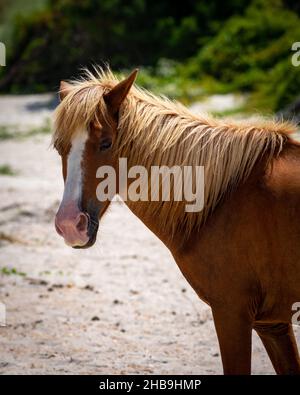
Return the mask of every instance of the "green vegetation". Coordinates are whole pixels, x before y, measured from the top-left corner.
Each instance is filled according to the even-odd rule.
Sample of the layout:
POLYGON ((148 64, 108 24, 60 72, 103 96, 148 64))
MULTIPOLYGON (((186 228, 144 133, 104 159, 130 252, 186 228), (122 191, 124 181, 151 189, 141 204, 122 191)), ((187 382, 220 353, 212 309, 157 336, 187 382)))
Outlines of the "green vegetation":
MULTIPOLYGON (((157 94, 161 94, 169 97, 183 101, 185 103, 190 103, 202 98, 204 94, 204 91, 200 82, 195 79, 186 77, 181 70, 183 66, 177 61, 161 58, 155 67, 142 67, 139 72, 137 81, 139 85, 157 94)), ((128 74, 129 70, 125 70, 124 74, 128 74)))
POLYGON ((36 135, 45 134, 50 134, 51 130, 50 121, 46 120, 44 124, 40 127, 23 130, 16 130, 15 127, 4 126, 0 125, 0 141, 15 139, 21 139, 31 137, 36 135))
POLYGON ((138 82, 146 88, 188 102, 194 101, 208 94, 240 91, 249 93, 248 108, 268 111, 278 111, 296 99, 300 91, 300 68, 291 65, 292 44, 300 39, 300 3, 290 0, 255 0, 201 1, 185 0, 184 5, 168 0, 153 2, 146 0, 132 0, 125 2, 118 0, 41 0, 34 2, 0 1, 0 40, 7 42, 7 67, 0 69, 0 90, 8 92, 40 92, 57 89, 59 81, 77 75, 80 67, 109 62, 113 70, 126 70, 140 65, 141 69, 138 82))
POLYGON ((0 267, 0 274, 9 276, 11 275, 15 275, 22 276, 22 277, 26 276, 26 273, 18 271, 17 269, 13 268, 6 267, 2 267, 1 269, 0 267))
POLYGON ((12 176, 17 174, 15 170, 12 169, 10 165, 4 164, 5 165, 0 165, 0 175, 12 176))
POLYGON ((15 133, 14 133, 10 130, 11 129, 5 126, 0 126, 0 141, 7 140, 13 138, 15 135, 15 133))
POLYGON ((39 127, 33 128, 29 130, 27 130, 21 134, 21 137, 29 137, 42 134, 50 134, 51 132, 51 128, 50 121, 48 118, 44 123, 44 124, 39 127))
POLYGON ((215 37, 190 61, 188 66, 191 76, 195 78, 201 69, 203 79, 211 82, 207 86, 207 90, 224 92, 229 91, 244 91, 251 92, 250 105, 269 110, 278 110, 290 102, 299 95, 300 81, 300 68, 294 67, 291 62, 291 44, 300 40, 300 18, 290 10, 284 9, 281 1, 256 1, 248 8, 243 16, 235 16, 229 19, 215 37))

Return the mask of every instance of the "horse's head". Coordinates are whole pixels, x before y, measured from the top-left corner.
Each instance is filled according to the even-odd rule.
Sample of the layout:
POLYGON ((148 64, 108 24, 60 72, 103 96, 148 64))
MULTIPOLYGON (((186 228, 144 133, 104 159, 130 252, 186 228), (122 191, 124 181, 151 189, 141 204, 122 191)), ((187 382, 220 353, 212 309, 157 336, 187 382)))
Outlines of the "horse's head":
POLYGON ((99 84, 85 88, 61 81, 60 92, 61 103, 57 110, 57 128, 54 139, 54 145, 62 158, 62 169, 64 181, 64 193, 55 221, 56 230, 64 239, 67 244, 76 248, 87 248, 94 244, 97 234, 99 219, 104 213, 109 205, 111 198, 104 201, 99 200, 96 195, 98 181, 96 177, 97 169, 103 166, 111 166, 116 169, 117 159, 113 145, 116 140, 118 123, 118 115, 121 104, 126 97, 136 77, 137 69, 129 77, 108 90, 103 88, 99 84), (88 99, 93 92, 93 100, 88 99), (89 120, 82 123, 82 119, 89 120))

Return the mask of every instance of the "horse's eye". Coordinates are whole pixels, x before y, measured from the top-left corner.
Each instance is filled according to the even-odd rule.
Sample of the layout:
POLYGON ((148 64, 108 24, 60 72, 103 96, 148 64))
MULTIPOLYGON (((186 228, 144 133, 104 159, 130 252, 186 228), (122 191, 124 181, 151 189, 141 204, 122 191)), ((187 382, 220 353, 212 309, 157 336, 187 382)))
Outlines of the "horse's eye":
POLYGON ((104 139, 106 140, 102 140, 100 143, 100 151, 104 151, 109 149, 111 147, 112 143, 113 142, 109 139, 104 139))

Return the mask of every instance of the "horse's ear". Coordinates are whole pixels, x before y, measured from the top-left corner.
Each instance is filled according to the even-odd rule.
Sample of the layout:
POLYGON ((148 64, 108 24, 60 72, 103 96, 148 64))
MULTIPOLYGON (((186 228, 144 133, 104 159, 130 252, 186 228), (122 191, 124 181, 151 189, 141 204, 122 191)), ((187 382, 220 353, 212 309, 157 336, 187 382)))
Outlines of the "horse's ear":
POLYGON ((68 82, 62 81, 60 83, 59 96, 61 101, 67 96, 70 91, 72 86, 68 82))
POLYGON ((103 95, 105 102, 114 115, 119 111, 120 106, 126 97, 135 80, 139 70, 135 69, 128 77, 119 83, 108 92, 103 95))

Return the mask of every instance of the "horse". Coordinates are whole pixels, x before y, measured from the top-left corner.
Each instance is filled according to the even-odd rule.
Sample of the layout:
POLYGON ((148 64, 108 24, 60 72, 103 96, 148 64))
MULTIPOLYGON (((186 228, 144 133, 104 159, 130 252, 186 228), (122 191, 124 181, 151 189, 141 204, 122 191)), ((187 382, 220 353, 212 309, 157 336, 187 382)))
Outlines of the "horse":
MULTIPOLYGON (((139 165, 147 169, 154 165, 175 166, 203 166, 205 185, 202 211, 188 212, 183 201, 157 199, 153 201, 127 198, 126 205, 170 250, 179 268, 200 299, 210 306, 218 339, 224 374, 251 374, 251 339, 253 329, 259 335, 277 374, 300 374, 300 360, 293 329, 293 307, 300 299, 300 144, 291 137, 298 127, 291 122, 262 118, 236 121, 192 114, 184 105, 163 96, 157 96, 135 85, 137 68, 126 78, 116 77, 110 69, 97 68, 93 71, 86 71, 79 79, 60 82, 60 102, 54 116, 53 144, 62 159, 62 171, 65 185, 63 197, 55 218, 56 229, 68 245, 77 248, 89 248, 95 243, 99 222, 109 206, 111 199, 98 199, 96 192, 98 184, 97 169, 108 166, 118 171, 118 159, 126 158, 129 166, 139 165)), ((117 179, 114 194, 124 193, 124 188, 117 179)), ((130 180, 125 188, 130 188, 130 180)))

